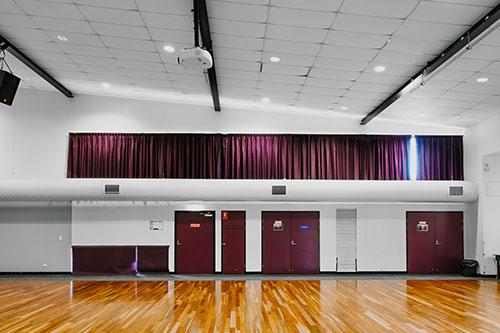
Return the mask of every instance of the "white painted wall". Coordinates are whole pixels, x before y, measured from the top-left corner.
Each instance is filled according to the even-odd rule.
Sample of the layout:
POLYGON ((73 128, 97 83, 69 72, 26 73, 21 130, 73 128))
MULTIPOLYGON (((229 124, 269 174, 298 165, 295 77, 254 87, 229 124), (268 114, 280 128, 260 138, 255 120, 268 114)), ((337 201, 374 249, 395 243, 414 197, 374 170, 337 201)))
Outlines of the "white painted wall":
MULTIPOLYGON (((469 254, 480 262, 480 272, 483 274, 496 274, 496 266, 493 257, 493 252, 500 251, 499 245, 500 241, 500 232, 498 216, 500 216, 498 209, 500 206, 500 197, 488 197, 485 188, 485 182, 492 180, 500 181, 500 174, 496 171, 500 166, 495 154, 500 152, 500 115, 473 127, 467 130, 464 137, 464 162, 465 180, 477 182, 479 189, 479 199, 477 204, 467 204, 465 212, 466 219, 477 221, 476 225, 469 225, 470 229, 475 229, 475 238, 468 241, 474 241, 473 247, 475 252, 469 254), (483 172, 483 162, 490 162, 492 171, 488 173, 483 172)), ((473 234, 469 231, 469 235, 473 234)))
POLYGON ((315 115, 294 114, 223 108, 223 112, 217 113, 207 106, 193 105, 85 95, 78 95, 73 99, 68 99, 59 93, 20 89, 12 107, 0 106, 0 179, 11 178, 52 179, 66 177, 67 140, 69 132, 193 132, 216 133, 316 133, 331 134, 348 133, 385 134, 462 134, 462 129, 405 124, 376 120, 365 126, 359 126, 359 119, 349 119, 315 115))
POLYGON ((0 272, 69 272, 71 268, 71 246, 70 205, 67 203, 54 206, 49 204, 33 206, 13 207, 0 207, 0 272))
POLYGON ((174 271, 174 211, 179 210, 216 210, 216 271, 221 271, 221 222, 220 218, 222 210, 246 210, 246 267, 249 272, 261 272, 261 211, 320 211, 320 271, 336 271, 336 208, 358 209, 358 271, 406 271, 406 211, 462 211, 463 204, 407 204, 397 203, 385 204, 351 203, 266 203, 200 202, 196 203, 180 202, 159 203, 101 202, 72 203, 72 237, 73 245, 123 245, 128 244, 151 245, 170 245, 169 262, 170 270, 174 271), (163 220, 165 224, 163 232, 149 231, 149 220, 163 220))
MULTIPOLYGON (((359 120, 304 114, 288 114, 224 108, 221 113, 214 112, 211 107, 181 104, 81 95, 69 100, 59 93, 28 90, 20 90, 11 109, 0 104, 0 179, 62 179, 66 177, 67 142, 69 132, 185 132, 228 133, 311 133, 332 134, 353 133, 376 134, 462 134, 462 129, 396 123, 376 120, 365 126, 359 126, 359 120)), ((240 204, 202 203, 196 205, 178 202, 156 207, 148 203, 148 207, 117 207, 113 204, 97 207, 86 207, 75 203, 72 215, 73 244, 171 244, 173 240, 173 212, 177 209, 212 209, 217 211, 217 270, 220 270, 220 209, 242 209, 247 211, 247 267, 249 271, 260 271, 260 215, 262 210, 321 210, 321 271, 335 270, 335 209, 347 204, 330 204, 244 203, 240 204), (152 219, 167 220, 163 234, 149 234, 147 222, 152 219)), ((359 209, 358 266, 359 270, 375 270, 404 271, 406 266, 405 241, 405 210, 427 210, 438 209, 461 210, 462 204, 435 205, 395 204, 374 205, 357 203, 352 206, 359 209)), ((0 261, 0 270, 39 270, 42 250, 46 248, 52 248, 52 236, 70 228, 69 220, 65 219, 54 230, 48 219, 30 217, 23 208, 16 208, 15 218, 10 218, 0 231, 5 239, 0 247, 2 253, 27 247, 31 250, 27 253, 20 252, 18 259, 23 264, 18 267, 12 266, 5 254, 0 261), (43 236, 36 242, 30 242, 34 233, 43 236), (42 224, 35 226, 30 222, 35 220, 42 224), (28 228, 33 234, 23 234, 28 228), (18 241, 12 243, 11 235, 18 241)), ((49 267, 69 270, 69 256, 67 244, 56 252, 61 263, 51 263, 49 267)), ((171 251, 171 268, 173 269, 173 251, 171 251)), ((7 209, 2 207, 0 213, 7 209)))

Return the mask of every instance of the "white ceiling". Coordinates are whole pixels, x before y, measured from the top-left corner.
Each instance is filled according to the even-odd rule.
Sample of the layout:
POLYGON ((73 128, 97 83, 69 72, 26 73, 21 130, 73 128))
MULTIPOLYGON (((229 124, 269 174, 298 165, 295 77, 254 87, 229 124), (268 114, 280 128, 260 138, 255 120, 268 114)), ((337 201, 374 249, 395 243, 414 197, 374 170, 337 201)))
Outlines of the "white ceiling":
MULTIPOLYGON (((492 0, 207 0, 221 97, 261 104, 261 97, 268 97, 273 104, 296 108, 331 110, 361 117, 366 114, 498 3, 492 0), (388 69, 382 73, 374 73, 374 67, 383 64, 388 69), (277 65, 268 59, 276 55, 282 59, 277 65)), ((101 94, 147 98, 156 93, 201 96, 209 95, 208 82, 202 74, 189 72, 176 64, 176 54, 163 52, 163 45, 170 44, 178 50, 193 45, 191 0, 0 0, 0 33, 9 39, 75 93, 101 94), (101 82, 110 82, 111 88, 102 88, 101 82), (67 37, 66 43, 57 39, 58 34, 67 37)), ((467 127, 500 113, 500 29, 497 30, 414 93, 394 105, 381 116, 398 120, 440 123, 453 126, 467 127), (479 84, 474 80, 483 76, 490 78, 487 83, 479 84)), ((50 89, 49 85, 12 59, 15 72, 24 79, 23 85, 37 89, 50 89)))

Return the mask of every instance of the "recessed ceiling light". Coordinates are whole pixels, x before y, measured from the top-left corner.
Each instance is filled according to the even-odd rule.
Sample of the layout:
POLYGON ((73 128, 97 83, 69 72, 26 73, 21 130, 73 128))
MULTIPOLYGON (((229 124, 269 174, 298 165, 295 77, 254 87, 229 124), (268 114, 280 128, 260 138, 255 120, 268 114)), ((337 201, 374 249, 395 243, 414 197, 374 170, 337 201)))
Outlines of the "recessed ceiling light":
POLYGON ((171 53, 175 52, 175 47, 174 47, 171 45, 166 45, 163 47, 164 51, 165 51, 169 53, 171 53))
POLYGON ((384 72, 386 69, 387 68, 383 65, 379 65, 375 67, 374 66, 374 71, 377 72, 384 72))
POLYGON ((110 88, 111 86, 111 84, 107 82, 102 82, 101 85, 103 88, 110 88))
POLYGON ((61 41, 66 42, 69 40, 66 36, 62 35, 57 35, 57 39, 61 41))
POLYGON ((348 110, 348 107, 346 106, 341 106, 340 109, 346 111, 344 110, 348 110))
POLYGON ((270 98, 266 97, 264 97, 260 100, 265 103, 269 103, 270 102, 270 98))
POLYGON ((476 81, 480 83, 484 83, 488 81, 488 78, 486 77, 481 77, 476 80, 476 81))
POLYGON ((276 63, 280 61, 281 60, 280 58, 276 56, 272 56, 271 58, 270 56, 270 61, 276 63))

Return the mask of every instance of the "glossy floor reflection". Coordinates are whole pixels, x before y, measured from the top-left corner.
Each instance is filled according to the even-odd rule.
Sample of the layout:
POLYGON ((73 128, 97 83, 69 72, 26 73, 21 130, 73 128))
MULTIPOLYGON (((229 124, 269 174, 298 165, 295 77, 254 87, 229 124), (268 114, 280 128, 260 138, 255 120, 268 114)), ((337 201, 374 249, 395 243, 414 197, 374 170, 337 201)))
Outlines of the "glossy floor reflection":
POLYGON ((26 281, 6 280, 0 282, 0 332, 114 332, 329 332, 333 331, 372 332, 399 331, 403 332, 438 331, 500 332, 500 283, 493 281, 401 281, 366 280, 292 281, 70 281, 26 281))

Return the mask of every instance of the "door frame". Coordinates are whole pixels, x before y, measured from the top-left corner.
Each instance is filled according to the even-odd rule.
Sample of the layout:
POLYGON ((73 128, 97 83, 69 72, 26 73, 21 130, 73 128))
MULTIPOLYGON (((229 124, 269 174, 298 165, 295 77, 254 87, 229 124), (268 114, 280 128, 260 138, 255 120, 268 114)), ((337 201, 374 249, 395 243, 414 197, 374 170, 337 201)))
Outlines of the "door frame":
POLYGON ((244 256, 244 274, 248 273, 247 272, 246 265, 246 258, 247 260, 246 253, 246 210, 221 210, 221 262, 221 273, 224 274, 224 247, 222 244, 224 241, 224 230, 222 218, 222 212, 227 212, 229 213, 234 212, 238 212, 238 213, 242 212, 244 217, 244 229, 243 227, 244 233, 244 252, 243 250, 244 256))
POLYGON ((177 254, 178 256, 177 247, 177 223, 178 213, 212 213, 212 220, 214 228, 213 229, 213 236, 214 242, 213 247, 214 261, 213 265, 212 274, 216 273, 215 269, 216 263, 216 227, 215 222, 216 224, 216 218, 215 211, 207 210, 175 210, 174 213, 174 269, 173 273, 177 275, 177 254))
MULTIPOLYGON (((263 267, 262 269, 263 264, 264 252, 264 240, 263 242, 264 234, 264 223, 263 218, 264 213, 317 213, 318 217, 318 244, 317 248, 318 260, 318 272, 317 274, 321 273, 321 264, 320 247, 321 243, 320 228, 320 210, 295 210, 291 211, 275 210, 262 210, 261 213, 261 269, 260 273, 263 273, 263 267)), ((292 273, 273 273, 276 274, 294 274, 292 273)), ((269 274, 274 274, 272 273, 266 273, 269 274)))
MULTIPOLYGON (((408 214, 413 213, 427 213, 431 214, 440 213, 461 213, 462 215, 461 226, 461 241, 462 245, 461 250, 463 259, 465 251, 464 236, 464 211, 429 211, 423 210, 425 211, 406 211, 406 231, 405 235, 406 239, 406 268, 405 272, 408 273, 408 259, 409 255, 408 246, 408 239, 409 225, 408 214)), ((432 273, 435 274, 437 273, 432 273)))

